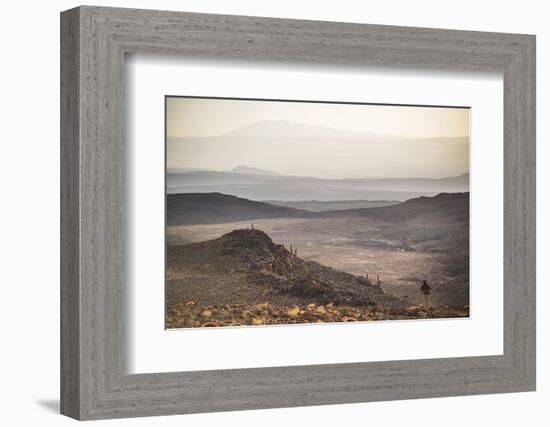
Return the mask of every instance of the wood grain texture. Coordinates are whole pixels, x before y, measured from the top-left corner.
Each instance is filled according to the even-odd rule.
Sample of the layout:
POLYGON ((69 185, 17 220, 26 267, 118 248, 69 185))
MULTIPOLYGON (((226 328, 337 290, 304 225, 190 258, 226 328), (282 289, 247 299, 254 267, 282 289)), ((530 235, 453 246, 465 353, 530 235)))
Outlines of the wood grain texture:
POLYGON ((61 240, 60 244, 61 252, 61 335, 60 339, 61 371, 60 381, 61 389, 61 412, 73 417, 78 417, 80 413, 80 384, 79 380, 80 362, 79 327, 80 323, 79 254, 79 111, 80 82, 78 77, 80 68, 79 57, 79 10, 67 11, 61 22, 61 97, 60 162, 62 166, 61 183, 61 201, 60 212, 61 240))
POLYGON ((416 28, 125 9, 82 7, 62 13, 62 338, 62 413, 77 419, 93 419, 296 406, 535 390, 535 36, 416 28), (504 76, 504 160, 505 164, 504 191, 504 355, 494 356, 421 360, 129 375, 125 368, 126 347, 125 300, 127 282, 126 175, 124 55, 128 53, 174 54, 195 57, 291 62, 295 66, 314 63, 336 66, 388 65, 398 67, 501 71, 504 76))

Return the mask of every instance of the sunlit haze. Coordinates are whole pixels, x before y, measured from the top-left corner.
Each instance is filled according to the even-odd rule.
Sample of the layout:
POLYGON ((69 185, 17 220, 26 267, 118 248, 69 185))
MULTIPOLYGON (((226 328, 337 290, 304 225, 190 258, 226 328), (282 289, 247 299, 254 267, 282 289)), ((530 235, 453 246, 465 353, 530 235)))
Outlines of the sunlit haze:
POLYGON ((170 97, 166 99, 167 168, 193 168, 224 171, 243 165, 286 175, 326 178, 400 177, 439 177, 460 175, 469 171, 469 108, 335 104, 321 103, 212 99, 170 97))

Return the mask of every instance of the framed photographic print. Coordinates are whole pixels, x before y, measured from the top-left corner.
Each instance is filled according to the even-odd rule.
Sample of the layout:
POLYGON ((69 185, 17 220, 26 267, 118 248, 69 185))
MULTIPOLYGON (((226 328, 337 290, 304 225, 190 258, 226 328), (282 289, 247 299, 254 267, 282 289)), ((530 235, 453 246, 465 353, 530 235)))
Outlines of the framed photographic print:
POLYGON ((167 170, 166 328, 315 323, 378 320, 459 317, 469 317, 469 108, 356 104, 275 100, 166 97, 167 170))
POLYGON ((535 40, 534 36, 81 6, 62 13, 61 120, 62 201, 61 412, 79 420, 296 406, 535 390, 535 40))

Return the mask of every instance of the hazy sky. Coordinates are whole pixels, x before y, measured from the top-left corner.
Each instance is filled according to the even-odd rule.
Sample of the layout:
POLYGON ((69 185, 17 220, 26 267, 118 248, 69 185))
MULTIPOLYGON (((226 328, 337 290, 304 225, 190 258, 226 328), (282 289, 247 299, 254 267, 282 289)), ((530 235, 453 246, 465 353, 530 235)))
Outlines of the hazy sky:
POLYGON ((217 170, 227 170, 240 164, 272 170, 284 174, 338 178, 378 176, 450 176, 468 172, 469 109, 459 108, 416 107, 261 101, 225 100, 171 97, 167 99, 167 130, 168 144, 167 157, 168 167, 193 167, 217 170), (219 137, 215 144, 205 140, 197 140, 198 137, 216 137, 262 121, 280 121, 338 130, 375 133, 381 137, 366 141, 334 141, 330 143, 312 145, 312 141, 286 141, 288 145, 269 143, 259 138, 255 141, 221 141, 219 137), (291 159, 288 154, 290 148, 294 154, 291 159), (429 138, 423 145, 421 138, 429 138))

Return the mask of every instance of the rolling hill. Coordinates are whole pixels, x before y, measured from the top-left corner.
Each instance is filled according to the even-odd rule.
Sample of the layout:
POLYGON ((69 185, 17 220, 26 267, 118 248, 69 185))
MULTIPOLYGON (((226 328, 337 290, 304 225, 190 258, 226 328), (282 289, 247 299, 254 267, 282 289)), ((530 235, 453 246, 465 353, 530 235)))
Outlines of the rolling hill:
POLYGON ((347 214, 355 216, 364 216, 381 220, 388 222, 421 221, 428 223, 438 220, 444 220, 448 223, 468 223, 469 217, 469 192, 461 193, 441 193, 432 197, 423 196, 407 200, 404 202, 388 206, 353 209, 337 212, 325 212, 324 215, 336 215, 347 214))
POLYGON ((167 194, 167 225, 210 224, 249 220, 254 219, 284 217, 296 217, 306 215, 307 211, 280 206, 274 206, 266 203, 253 201, 219 193, 191 193, 187 194, 167 194))
POLYGON ((181 301, 183 292, 186 298, 204 304, 211 304, 221 299, 227 304, 263 301, 269 293, 269 301, 287 304, 318 302, 316 303, 353 304, 359 306, 381 304, 387 306, 399 306, 403 304, 399 299, 387 294, 379 287, 370 283, 368 279, 336 270, 313 261, 305 260, 282 245, 274 243, 265 232, 255 229, 237 229, 215 239, 203 242, 168 247, 168 264, 175 275, 183 275, 189 279, 179 285, 177 280, 168 282, 168 304, 181 301))
POLYGON ((263 202, 278 206, 285 206, 298 209, 302 209, 313 212, 319 212, 365 208, 389 206, 397 204, 400 202, 393 200, 350 200, 328 201, 307 200, 301 201, 288 201, 266 200, 263 202))

